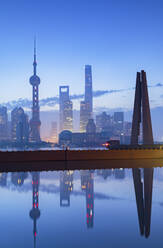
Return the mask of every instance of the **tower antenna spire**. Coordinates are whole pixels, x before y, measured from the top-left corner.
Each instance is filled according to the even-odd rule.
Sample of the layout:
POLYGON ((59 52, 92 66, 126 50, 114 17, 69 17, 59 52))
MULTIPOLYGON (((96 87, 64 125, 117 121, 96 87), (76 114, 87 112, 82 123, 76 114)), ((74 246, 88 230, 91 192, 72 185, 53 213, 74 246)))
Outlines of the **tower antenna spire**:
POLYGON ((36 69, 37 65, 36 58, 36 36, 34 36, 34 60, 33 64, 34 70, 34 75, 36 75, 36 69))

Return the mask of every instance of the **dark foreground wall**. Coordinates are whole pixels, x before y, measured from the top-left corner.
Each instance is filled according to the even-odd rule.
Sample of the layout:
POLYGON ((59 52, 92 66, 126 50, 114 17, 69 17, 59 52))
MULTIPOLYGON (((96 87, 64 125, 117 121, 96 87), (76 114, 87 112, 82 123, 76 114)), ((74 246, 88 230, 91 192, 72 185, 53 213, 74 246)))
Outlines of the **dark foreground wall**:
POLYGON ((8 152, 0 152, 0 171, 16 171, 49 170, 72 170, 76 169, 80 170, 87 169, 127 168, 148 168, 160 166, 163 166, 163 149, 150 149, 140 150, 132 149, 130 150, 88 150, 74 151, 70 150, 64 151, 65 150, 53 151, 30 151, 8 152))
POLYGON ((138 159, 126 160, 122 159, 124 160, 104 160, 72 161, 50 161, 44 162, 46 161, 24 162, 9 162, 1 164, 0 165, 0 172, 5 172, 24 171, 47 171, 68 170, 89 170, 102 169, 123 168, 143 168, 162 167, 163 165, 163 159, 138 159))

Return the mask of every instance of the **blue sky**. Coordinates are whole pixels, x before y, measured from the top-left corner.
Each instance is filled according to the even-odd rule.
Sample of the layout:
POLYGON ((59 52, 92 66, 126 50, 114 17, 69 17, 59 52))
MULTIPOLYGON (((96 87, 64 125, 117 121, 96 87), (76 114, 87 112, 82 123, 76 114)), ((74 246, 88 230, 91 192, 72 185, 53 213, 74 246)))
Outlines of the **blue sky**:
MULTIPOLYGON (((163 83, 163 20, 163 0, 81 0, 27 0, 0 0, 0 28, 1 32, 0 49, 0 79, 1 91, 0 103, 21 98, 31 98, 32 93, 29 78, 32 74, 33 50, 33 38, 36 33, 37 38, 38 62, 38 74, 41 78, 40 93, 40 98, 52 97, 58 95, 58 91, 59 85, 70 85, 70 92, 73 94, 79 94, 84 92, 84 64, 91 64, 93 69, 93 86, 94 90, 128 89, 135 86, 136 71, 143 69, 147 71, 148 83, 152 85, 159 83, 163 83)), ((107 107, 111 108, 118 107, 131 108, 133 104, 133 99, 134 91, 110 94, 94 99, 94 107, 107 107)), ((151 88, 149 92, 152 106, 162 106, 163 87, 151 88)), ((79 104, 76 101, 75 105, 78 109, 79 104)))

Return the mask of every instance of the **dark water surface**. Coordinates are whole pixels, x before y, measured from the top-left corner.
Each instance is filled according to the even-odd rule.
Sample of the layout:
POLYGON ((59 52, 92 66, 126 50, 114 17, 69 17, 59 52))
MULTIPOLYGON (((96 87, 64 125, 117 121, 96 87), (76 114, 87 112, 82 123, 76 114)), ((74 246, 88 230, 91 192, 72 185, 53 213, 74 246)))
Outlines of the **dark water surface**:
POLYGON ((0 173, 0 193, 1 197, 0 206, 0 221, 1 225, 0 240, 0 247, 7 248, 27 248, 31 247, 44 248, 42 247, 57 248, 65 247, 69 248, 76 247, 82 248, 87 247, 97 248, 142 247, 156 247, 158 248, 163 246, 163 169, 155 168, 153 176, 153 169, 128 169, 79 171, 14 173, 0 173))

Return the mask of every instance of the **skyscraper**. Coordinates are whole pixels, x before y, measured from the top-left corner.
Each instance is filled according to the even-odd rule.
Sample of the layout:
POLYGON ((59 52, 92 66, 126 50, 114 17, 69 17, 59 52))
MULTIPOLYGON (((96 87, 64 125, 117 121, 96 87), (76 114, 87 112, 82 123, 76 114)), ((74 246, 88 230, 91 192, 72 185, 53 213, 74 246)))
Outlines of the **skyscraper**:
POLYGON ((108 131, 108 130, 110 131, 112 129, 111 116, 109 115, 105 112, 102 113, 98 115, 96 115, 96 122, 97 132, 108 131))
POLYGON ((13 109, 11 113, 11 137, 13 142, 28 142, 29 134, 29 128, 28 117, 24 112, 24 111, 21 107, 17 107, 13 109))
POLYGON ((0 141, 3 141, 8 139, 8 123, 7 108, 5 107, 0 107, 0 141))
POLYGON ((69 91, 69 86, 60 86, 59 89, 59 103, 60 121, 60 132, 64 130, 67 130, 72 131, 73 129, 73 105, 71 100, 70 102, 69 91))
POLYGON ((50 141, 56 143, 58 142, 58 135, 57 122, 53 122, 52 121, 51 126, 50 141))
POLYGON ((87 133, 86 137, 87 145, 90 146, 94 146, 92 145, 96 143, 96 126, 93 119, 89 119, 88 122, 87 126, 86 127, 86 133, 87 133))
POLYGON ((80 132, 84 132, 86 131, 86 127, 88 123, 88 120, 91 119, 91 114, 89 110, 90 110, 89 107, 89 103, 84 101, 81 101, 80 104, 80 132))
POLYGON ((34 41, 34 54, 33 71, 33 76, 29 78, 31 79, 29 81, 33 88, 33 98, 32 103, 33 101, 32 108, 32 117, 30 121, 30 141, 33 142, 40 142, 40 127, 41 123, 40 121, 39 104, 39 89, 40 79, 36 74, 36 69, 37 65, 36 58, 36 44, 34 41))
POLYGON ((85 65, 85 102, 88 103, 89 103, 89 112, 92 113, 93 109, 92 93, 92 70, 91 65, 85 65))
POLYGON ((93 106, 92 88, 92 72, 91 65, 85 65, 85 99, 80 104, 80 132, 84 132, 86 131, 86 127, 88 122, 88 120, 92 118, 93 106))
POLYGON ((124 113, 122 112, 114 112, 113 121, 113 131, 115 138, 117 135, 117 139, 119 137, 120 139, 120 137, 123 133, 124 116, 124 113))

